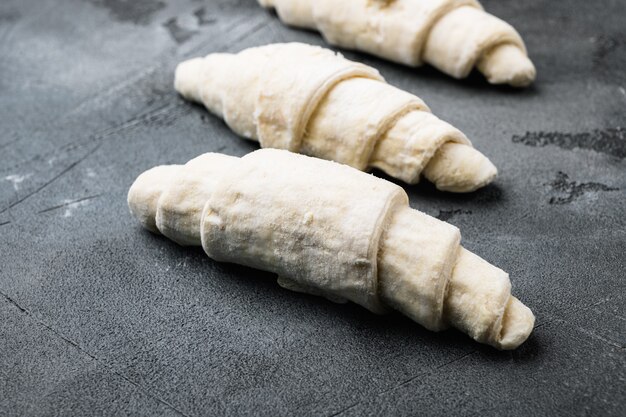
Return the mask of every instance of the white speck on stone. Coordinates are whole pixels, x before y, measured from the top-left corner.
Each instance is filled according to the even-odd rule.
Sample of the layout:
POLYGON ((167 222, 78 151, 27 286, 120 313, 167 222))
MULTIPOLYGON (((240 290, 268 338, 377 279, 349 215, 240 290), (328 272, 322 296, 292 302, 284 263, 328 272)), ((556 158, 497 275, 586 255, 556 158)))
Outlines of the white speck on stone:
POLYGON ((618 88, 622 95, 626 97, 626 89, 624 87, 620 87, 618 88))
POLYGON ((86 173, 87 176, 91 178, 92 178, 96 177, 96 173, 91 168, 87 168, 86 173))
POLYGON ((7 181, 11 182, 15 191, 19 191, 20 185, 23 181, 32 176, 32 174, 28 174, 24 175, 13 174, 5 177, 4 180, 7 181))

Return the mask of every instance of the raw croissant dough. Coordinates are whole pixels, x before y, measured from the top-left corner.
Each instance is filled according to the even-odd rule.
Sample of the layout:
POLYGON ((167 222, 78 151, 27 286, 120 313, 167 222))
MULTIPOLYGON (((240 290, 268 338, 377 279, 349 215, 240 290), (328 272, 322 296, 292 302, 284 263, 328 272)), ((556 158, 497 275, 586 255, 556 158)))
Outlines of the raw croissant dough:
POLYGON ((290 25, 320 31, 328 43, 346 48, 360 50, 397 62, 412 66, 418 66, 425 62, 456 78, 465 78, 475 65, 492 84, 508 84, 518 87, 527 86, 534 81, 536 73, 534 66, 528 57, 524 43, 517 31, 507 23, 484 11, 479 1, 473 0, 258 0, 263 7, 275 8, 282 21, 290 25))
POLYGON ((236 54, 213 54, 181 63, 176 70, 175 87, 185 98, 203 103, 210 111, 219 116, 238 134, 260 142, 262 147, 280 148, 346 164, 359 169, 380 168, 388 174, 409 183, 417 183, 422 173, 441 190, 459 192, 473 191, 491 182, 497 173, 495 166, 483 155, 475 150, 462 132, 433 115, 420 98, 386 84, 376 69, 345 59, 329 50, 299 43, 290 43, 251 48, 236 54))
POLYGON ((526 340, 533 328, 534 318, 532 312, 511 294, 511 285, 507 274, 460 246, 460 231, 456 228, 409 207, 407 195, 401 187, 344 165, 274 149, 262 149, 240 158, 211 153, 203 154, 184 165, 158 166, 140 175, 129 190, 128 203, 132 213, 147 229, 162 234, 183 245, 202 245, 207 254, 215 260, 241 264, 277 273, 279 284, 288 289, 323 296, 335 301, 353 301, 376 313, 384 313, 390 306, 431 330, 441 330, 451 325, 470 335, 474 339, 501 349, 514 349, 526 340))

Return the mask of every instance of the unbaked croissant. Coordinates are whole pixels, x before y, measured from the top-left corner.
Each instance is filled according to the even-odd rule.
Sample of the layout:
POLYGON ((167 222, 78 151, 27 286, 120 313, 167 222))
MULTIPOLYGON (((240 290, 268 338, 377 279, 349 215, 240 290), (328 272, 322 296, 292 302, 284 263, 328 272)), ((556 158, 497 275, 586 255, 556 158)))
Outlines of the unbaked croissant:
POLYGON ((328 43, 350 49, 361 50, 393 61, 411 66, 418 66, 425 62, 456 78, 465 78, 475 65, 492 84, 508 84, 518 87, 528 86, 535 79, 536 71, 528 56, 524 42, 516 30, 509 24, 484 11, 479 2, 474 0, 258 0, 263 7, 275 8, 282 21, 293 26, 319 30, 328 43))
POLYGON ((491 182, 498 172, 495 166, 482 154, 473 148, 462 132, 433 115, 421 99, 386 83, 375 69, 346 59, 327 49, 299 43, 290 43, 251 48, 236 54, 213 54, 183 62, 176 68, 175 87, 185 98, 202 103, 213 113, 220 116, 238 135, 258 141, 262 147, 280 148, 346 164, 361 170, 378 168, 390 175, 412 184, 418 182, 422 174, 441 190, 457 192, 473 191, 491 182))
POLYGON ((350 300, 376 313, 396 309, 427 328, 437 331, 453 325, 477 341, 502 349, 514 349, 526 340, 533 328, 534 314, 512 295, 508 274, 460 246, 460 233, 457 228, 409 207, 407 194, 397 185, 340 164, 276 149, 262 149, 239 158, 212 153, 203 154, 184 165, 159 166, 141 174, 129 190, 128 201, 131 212, 147 229, 164 235, 182 245, 201 245, 209 256, 218 261, 232 262, 276 273, 280 285, 288 289, 323 296, 338 302, 350 300))

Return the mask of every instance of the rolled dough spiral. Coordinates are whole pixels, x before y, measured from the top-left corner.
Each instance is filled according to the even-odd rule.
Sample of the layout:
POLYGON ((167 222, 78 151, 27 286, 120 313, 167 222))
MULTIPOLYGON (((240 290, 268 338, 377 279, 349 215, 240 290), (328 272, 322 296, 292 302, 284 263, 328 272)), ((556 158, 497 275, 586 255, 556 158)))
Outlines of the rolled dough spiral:
POLYGON ((280 285, 288 289, 323 296, 338 302, 350 300, 376 313, 396 309, 428 329, 438 331, 452 325, 477 341, 502 349, 514 349, 526 340, 534 326, 534 314, 512 294, 508 274, 460 246, 460 233, 457 228, 409 207, 407 195, 401 187, 341 164, 274 149, 261 149, 240 158, 211 153, 204 154, 183 165, 158 166, 141 174, 129 190, 128 201, 131 212, 147 229, 164 235, 182 245, 201 245, 209 256, 218 261, 232 262, 276 273, 280 285))
POLYGON ((425 62, 456 78, 465 78, 475 65, 492 84, 509 84, 516 87, 523 87, 532 83, 536 75, 535 67, 528 57, 524 42, 516 30, 509 24, 486 12, 477 0, 258 0, 261 5, 267 8, 275 8, 281 20, 289 25, 317 30, 321 33, 328 43, 346 48, 364 51, 393 61, 411 66, 420 66, 425 62))
POLYGON ((346 164, 361 170, 378 168, 390 175, 411 184, 417 183, 423 175, 441 190, 456 192, 471 192, 489 183, 496 177, 497 169, 485 156, 473 148, 470 142, 462 132, 433 115, 421 98, 387 84, 375 69, 346 59, 327 49, 298 43, 290 43, 251 48, 236 54, 213 54, 183 62, 176 68, 175 89, 187 99, 202 103, 213 113, 223 118, 230 128, 243 137, 259 141, 262 147, 280 148, 346 164))

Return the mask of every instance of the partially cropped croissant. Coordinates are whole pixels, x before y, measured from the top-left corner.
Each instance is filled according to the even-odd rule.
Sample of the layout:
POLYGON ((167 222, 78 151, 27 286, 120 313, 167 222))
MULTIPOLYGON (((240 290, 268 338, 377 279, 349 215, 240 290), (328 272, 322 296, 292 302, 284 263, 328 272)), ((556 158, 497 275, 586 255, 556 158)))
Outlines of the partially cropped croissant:
POLYGON ((263 7, 275 8, 282 21, 293 26, 314 29, 322 33, 328 43, 346 48, 360 50, 397 62, 412 66, 418 66, 425 62, 456 78, 465 78, 475 65, 492 84, 508 84, 519 87, 530 85, 535 78, 536 72, 533 64, 528 58, 524 43, 517 31, 507 23, 484 11, 479 2, 474 0, 258 0, 263 7))
POLYGON ((279 285, 292 290, 324 296, 334 301, 353 301, 376 313, 382 313, 391 308, 398 310, 427 328, 436 331, 453 325, 477 341, 502 349, 514 349, 526 340, 533 328, 534 314, 511 294, 509 275, 460 246, 460 233, 457 228, 408 207, 408 196, 401 187, 344 165, 274 149, 262 149, 240 158, 211 153, 204 154, 183 165, 158 166, 141 174, 130 188, 128 202, 132 213, 147 229, 162 234, 183 245, 202 245, 207 254, 215 260, 237 263, 277 273, 279 285))
POLYGON ((473 191, 491 182, 498 172, 495 166, 482 154, 473 148, 462 132, 433 115, 421 99, 386 83, 375 69, 346 59, 329 50, 300 43, 288 43, 247 49, 237 54, 213 54, 183 62, 176 68, 175 87, 185 98, 203 103, 210 111, 222 117, 235 132, 244 137, 259 141, 262 147, 281 148, 343 163, 362 170, 377 168, 408 183, 417 183, 422 174, 441 190, 457 192, 473 191))

